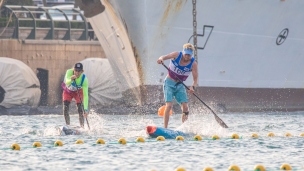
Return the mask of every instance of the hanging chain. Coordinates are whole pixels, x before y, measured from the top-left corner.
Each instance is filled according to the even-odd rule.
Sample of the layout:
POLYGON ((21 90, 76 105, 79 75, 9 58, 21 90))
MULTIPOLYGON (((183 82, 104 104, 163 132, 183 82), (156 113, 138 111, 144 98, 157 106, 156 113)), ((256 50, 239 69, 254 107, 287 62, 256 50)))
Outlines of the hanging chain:
POLYGON ((196 14, 196 0, 192 0, 193 8, 193 42, 195 50, 194 51, 194 57, 197 62, 197 29, 196 14))

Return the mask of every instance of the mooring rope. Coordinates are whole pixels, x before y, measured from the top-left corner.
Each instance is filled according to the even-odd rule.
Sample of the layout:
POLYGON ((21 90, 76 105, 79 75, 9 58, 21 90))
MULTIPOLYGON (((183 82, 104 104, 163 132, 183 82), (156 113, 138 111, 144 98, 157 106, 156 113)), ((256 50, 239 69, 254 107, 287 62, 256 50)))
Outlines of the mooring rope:
MULTIPOLYGON (((12 19, 12 14, 14 13, 11 13, 8 21, 7 22, 6 27, 4 28, 0 34, 0 37, 2 35, 7 28, 12 19)), ((1 3, 2 3, 2 2, 1 1, 1 3)), ((0 4, 0 6, 1 6, 1 5, 0 4)))
POLYGON ((0 0, 0 9, 2 6, 2 2, 3 4, 4 0, 0 0))

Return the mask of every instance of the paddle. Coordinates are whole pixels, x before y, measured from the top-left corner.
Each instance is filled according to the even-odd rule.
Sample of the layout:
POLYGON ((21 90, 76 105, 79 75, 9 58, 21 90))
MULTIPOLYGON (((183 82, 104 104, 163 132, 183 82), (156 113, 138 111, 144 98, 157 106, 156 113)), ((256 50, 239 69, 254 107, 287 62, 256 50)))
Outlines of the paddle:
MULTIPOLYGON (((85 111, 84 108, 83 104, 82 99, 79 93, 79 90, 75 81, 74 79, 75 86, 76 84, 77 93, 80 99, 82 109, 83 113, 85 111)), ((90 128, 89 123, 87 118, 85 118, 87 123, 87 125, 90 131, 90 128)))
MULTIPOLYGON (((215 118, 215 119, 219 124, 221 126, 224 128, 228 128, 228 127, 216 114, 208 105, 204 102, 194 93, 192 94, 201 101, 204 105, 205 106, 212 112, 215 118)), ((190 90, 189 87, 186 86, 183 82, 184 81, 182 81, 177 77, 175 73, 171 72, 171 73, 175 75, 178 80, 184 85, 186 89, 190 90)), ((169 68, 162 62, 162 65, 170 72, 169 68)))

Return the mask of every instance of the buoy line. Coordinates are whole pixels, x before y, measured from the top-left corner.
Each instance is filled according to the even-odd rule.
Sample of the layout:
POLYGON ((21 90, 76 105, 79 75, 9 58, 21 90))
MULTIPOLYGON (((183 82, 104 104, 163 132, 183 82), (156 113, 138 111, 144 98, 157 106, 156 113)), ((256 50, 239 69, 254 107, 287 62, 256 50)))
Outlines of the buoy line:
MULTIPOLYGON (((135 141, 128 141, 124 138, 120 138, 117 142, 107 142, 100 138, 96 140, 96 144, 120 144, 124 145, 130 143, 144 143, 164 141, 167 140, 162 136, 158 136, 156 139, 152 140, 146 140, 142 137, 138 137, 135 141)), ((194 141, 213 140, 225 140, 238 139, 242 139, 243 137, 235 133, 233 133, 230 137, 226 138, 221 138, 217 135, 214 135, 210 138, 203 138, 203 137, 199 135, 195 135, 192 140, 186 139, 182 136, 178 136, 174 139, 177 141, 194 141)), ((24 148, 30 148, 55 147, 59 147, 64 145, 64 143, 60 140, 56 140, 53 146, 44 146, 39 142, 34 142, 31 147, 21 147, 24 148)), ((10 148, 0 148, 0 150, 9 150, 7 149, 16 150, 20 150, 21 148, 19 144, 15 143, 13 143, 10 148)), ((77 144, 85 144, 84 140, 79 139, 74 143, 77 144)), ((256 139, 256 138, 259 138, 258 134, 254 133, 249 137, 256 139)), ((266 137, 275 137, 275 135, 273 132, 269 132, 266 137)), ((292 137, 293 135, 287 132, 283 135, 286 137, 292 137)), ((303 137, 304 137, 304 133, 302 133, 298 136, 303 137)))

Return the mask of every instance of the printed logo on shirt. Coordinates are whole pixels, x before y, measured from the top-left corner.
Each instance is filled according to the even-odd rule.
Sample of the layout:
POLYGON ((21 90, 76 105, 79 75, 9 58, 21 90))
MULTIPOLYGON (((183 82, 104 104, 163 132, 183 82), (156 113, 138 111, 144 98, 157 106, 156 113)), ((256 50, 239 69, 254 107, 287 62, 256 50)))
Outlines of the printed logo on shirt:
POLYGON ((182 70, 175 66, 173 69, 173 71, 179 75, 183 75, 186 71, 182 70))

